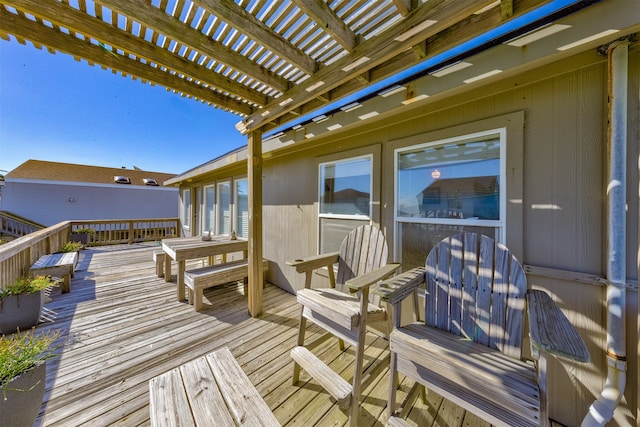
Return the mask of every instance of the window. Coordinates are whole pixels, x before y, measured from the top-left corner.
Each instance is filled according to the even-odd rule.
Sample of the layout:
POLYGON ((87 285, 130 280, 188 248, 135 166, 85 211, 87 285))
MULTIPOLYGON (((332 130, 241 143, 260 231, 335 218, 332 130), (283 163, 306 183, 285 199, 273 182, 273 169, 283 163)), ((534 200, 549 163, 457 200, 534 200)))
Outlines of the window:
POLYGON ((235 214, 234 229, 239 237, 248 238, 248 182, 246 178, 240 179, 234 181, 235 187, 234 201, 235 207, 235 214))
POLYGON ((230 234, 231 230, 231 218, 230 214, 231 202, 230 195, 231 197, 231 186, 230 181, 217 183, 218 200, 217 211, 217 225, 216 234, 230 234))
POLYGON ((319 164, 319 230, 320 254, 339 250, 340 244, 348 232, 359 225, 371 223, 372 167, 372 155, 367 155, 343 160, 323 163, 319 164))
POLYGON ((188 229, 190 228, 190 221, 191 217, 190 213, 191 205, 191 189, 184 189, 183 191, 182 204, 181 219, 183 226, 188 229))
POLYGON ((445 237, 464 231, 472 231, 491 236, 499 241, 504 241, 505 214, 506 210, 505 170, 506 129, 498 129, 449 139, 424 143, 395 151, 396 181, 395 219, 397 240, 400 244, 403 267, 422 265, 431 247, 445 237))
POLYGON ((216 233, 215 224, 215 195, 216 193, 214 185, 204 187, 205 196, 204 227, 205 232, 211 231, 212 233, 216 233))

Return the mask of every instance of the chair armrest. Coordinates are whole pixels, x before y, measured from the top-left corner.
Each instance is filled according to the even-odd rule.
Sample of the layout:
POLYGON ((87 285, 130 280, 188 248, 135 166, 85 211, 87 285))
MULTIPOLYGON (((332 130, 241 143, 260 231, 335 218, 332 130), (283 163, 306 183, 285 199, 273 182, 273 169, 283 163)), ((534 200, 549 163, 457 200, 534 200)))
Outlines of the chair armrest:
POLYGON ((356 292, 377 283, 395 273, 401 264, 391 263, 363 275, 358 276, 345 282, 345 286, 352 292, 356 292))
POLYGON ((371 292, 380 296, 382 300, 394 305, 400 302, 413 293, 421 284, 425 282, 425 267, 417 267, 398 275, 392 278, 379 283, 371 288, 371 292))
POLYGON ((567 359, 585 363, 590 361, 590 356, 583 340, 564 314, 546 292, 539 290, 529 290, 526 294, 528 309, 532 355, 536 360, 540 351, 546 352, 567 359))
POLYGON ((339 252, 332 253, 322 254, 302 259, 296 259, 291 261, 287 261, 286 264, 295 267, 298 273, 303 273, 324 267, 329 267, 338 262, 339 256, 339 252))

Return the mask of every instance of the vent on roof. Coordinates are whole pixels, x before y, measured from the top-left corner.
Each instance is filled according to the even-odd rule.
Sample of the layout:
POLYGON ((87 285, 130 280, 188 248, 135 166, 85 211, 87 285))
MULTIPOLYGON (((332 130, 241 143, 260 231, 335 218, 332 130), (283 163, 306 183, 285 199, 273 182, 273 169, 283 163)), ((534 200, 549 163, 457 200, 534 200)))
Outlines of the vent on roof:
POLYGON ((159 186, 159 185, 155 179, 151 178, 143 178, 143 182, 145 185, 152 186, 159 186))
POLYGON ((131 182, 129 178, 125 176, 114 176, 114 182, 118 184, 131 184, 131 182))

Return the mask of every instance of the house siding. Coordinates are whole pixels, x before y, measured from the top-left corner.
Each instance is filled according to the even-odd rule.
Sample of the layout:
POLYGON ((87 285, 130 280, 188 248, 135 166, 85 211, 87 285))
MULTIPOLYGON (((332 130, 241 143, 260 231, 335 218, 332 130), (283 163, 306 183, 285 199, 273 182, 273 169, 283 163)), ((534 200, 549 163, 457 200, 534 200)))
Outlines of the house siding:
MULTIPOLYGON (((425 105, 405 107, 400 114, 386 114, 357 126, 351 126, 307 139, 295 136, 291 143, 266 142, 263 170, 263 255, 272 262, 265 279, 291 292, 303 288, 304 278, 285 264, 289 260, 315 254, 318 247, 317 166, 321 158, 358 149, 380 147, 381 168, 373 173, 380 186, 379 197, 373 197, 373 208, 389 242, 394 260, 394 149, 413 144, 419 139, 459 132, 489 123, 500 123, 515 115, 523 117, 521 164, 507 164, 510 185, 521 186, 522 199, 507 202, 521 205, 507 216, 507 245, 513 246, 522 264, 606 276, 606 249, 607 115, 607 59, 593 50, 508 77, 491 85, 469 90, 462 88, 430 98, 425 105), (521 172, 509 175, 514 168, 521 172)), ((591 404, 603 388, 607 369, 605 287, 601 284, 529 275, 529 287, 546 289, 559 304, 586 342, 592 359, 588 365, 552 361, 550 365, 550 388, 551 417, 566 425, 579 425, 591 404)), ((631 47, 629 59, 628 152, 627 273, 628 281, 626 325, 628 370, 625 396, 609 425, 637 425, 638 403, 638 169, 640 52, 637 44, 631 47)))
POLYGON ((149 187, 126 185, 89 184, 67 183, 59 181, 39 182, 7 179, 3 192, 2 209, 48 226, 67 220, 88 220, 146 218, 174 218, 178 216, 178 188, 149 187))

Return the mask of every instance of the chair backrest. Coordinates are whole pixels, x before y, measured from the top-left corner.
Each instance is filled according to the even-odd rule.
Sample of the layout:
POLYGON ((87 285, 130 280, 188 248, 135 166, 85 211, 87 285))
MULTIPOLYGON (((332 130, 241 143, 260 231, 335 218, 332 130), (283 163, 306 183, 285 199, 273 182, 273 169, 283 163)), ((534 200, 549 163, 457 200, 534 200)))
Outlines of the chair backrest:
POLYGON ((342 291, 344 283, 348 280, 374 270, 387 264, 388 256, 388 248, 386 240, 381 230, 374 226, 368 225, 358 226, 346 236, 341 245, 336 280, 336 287, 342 291))
POLYGON ((427 325, 443 329, 495 349, 516 358, 522 358, 523 323, 526 291, 527 287, 526 278, 522 266, 505 246, 486 236, 473 233, 461 233, 443 240, 432 249, 426 260, 426 294, 425 321, 427 325))

